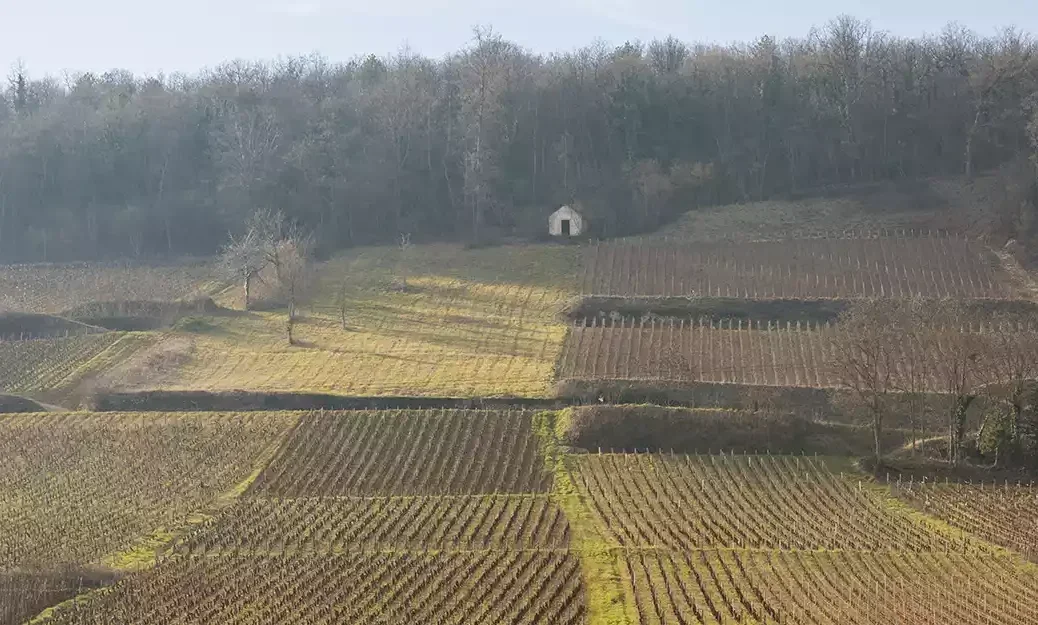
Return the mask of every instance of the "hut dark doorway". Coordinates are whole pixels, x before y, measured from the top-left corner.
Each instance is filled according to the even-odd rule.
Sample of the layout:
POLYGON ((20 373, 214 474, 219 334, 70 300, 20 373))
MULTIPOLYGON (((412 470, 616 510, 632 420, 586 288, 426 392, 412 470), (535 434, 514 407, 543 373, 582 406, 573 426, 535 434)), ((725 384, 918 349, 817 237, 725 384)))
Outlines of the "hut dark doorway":
POLYGON ((571 221, 568 219, 562 219, 561 222, 561 229, 562 235, 567 237, 571 235, 571 221))

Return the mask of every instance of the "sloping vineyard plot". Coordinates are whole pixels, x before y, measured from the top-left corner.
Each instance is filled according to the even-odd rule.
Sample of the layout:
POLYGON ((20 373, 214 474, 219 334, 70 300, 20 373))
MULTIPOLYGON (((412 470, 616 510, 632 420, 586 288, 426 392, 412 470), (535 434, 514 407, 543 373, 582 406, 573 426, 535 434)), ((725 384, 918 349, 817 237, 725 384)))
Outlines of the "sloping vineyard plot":
POLYGON ((424 495, 546 492, 550 485, 550 477, 538 452, 538 442, 531 426, 531 415, 522 412, 458 411, 395 411, 340 413, 309 413, 302 421, 287 444, 258 479, 251 493, 262 496, 287 497, 367 495, 424 495))
POLYGON ((0 392, 23 394, 51 391, 73 381, 75 375, 80 369, 105 352, 118 346, 118 351, 134 350, 148 340, 132 335, 111 332, 61 338, 10 342, 0 341, 0 392))
POLYGON ((971 624, 1012 625, 1038 622, 1038 580, 1033 571, 1023 569, 1015 558, 999 556, 967 557, 954 554, 907 553, 731 551, 713 551, 629 553, 626 559, 627 573, 633 581, 634 600, 641 625, 686 624, 753 624, 776 623, 834 625, 922 625, 971 624))
POLYGON ((1031 486, 903 483, 890 485, 892 492, 921 511, 940 518, 957 527, 988 540, 1019 552, 1032 559, 1038 557, 1038 492, 1031 486))
POLYGON ((690 381, 762 385, 828 387, 836 384, 830 368, 833 330, 824 326, 808 328, 755 326, 704 325, 685 320, 645 323, 626 320, 617 325, 589 327, 574 325, 568 335, 560 362, 559 373, 561 379, 612 379, 690 381))
POLYGON ((608 532, 624 547, 665 547, 682 550, 701 548, 741 548, 793 550, 848 549, 875 551, 903 551, 974 552, 989 549, 968 536, 942 532, 902 514, 892 512, 865 487, 853 484, 831 473, 824 461, 806 457, 784 456, 691 456, 652 454, 591 454, 575 457, 575 481, 608 532))
POLYGON ((170 301, 204 294, 220 287, 219 268, 214 264, 199 263, 161 266, 95 263, 71 263, 67 264, 29 264, 8 266, 0 269, 0 312, 7 310, 26 312, 57 314, 84 304, 102 301, 170 301))
POLYGON ((96 594, 73 609, 61 611, 47 623, 72 625, 103 622, 110 624, 224 624, 268 623, 291 624, 482 625, 575 625, 585 622, 584 593, 577 559, 559 552, 475 552, 464 554, 353 554, 343 556, 272 558, 209 557, 172 559, 150 572, 124 580, 110 592, 96 594))
POLYGON ((999 267, 995 256, 979 242, 943 236, 932 236, 920 238, 884 237, 861 239, 826 238, 760 242, 743 244, 717 243, 668 244, 615 242, 597 244, 587 252, 582 291, 589 296, 695 296, 764 299, 805 299, 887 297, 932 297, 1012 299, 1017 289, 1008 273, 999 267))
POLYGON ((255 412, 243 416, 222 414, 109 414, 41 415, 0 417, 0 568, 59 566, 74 563, 85 564, 131 546, 138 538, 161 527, 169 528, 248 477, 262 451, 272 445, 290 426, 295 417, 255 412))
POLYGON ((331 498, 273 499, 245 498, 220 517, 216 525, 179 547, 180 552, 199 554, 228 553, 243 554, 252 553, 265 554, 338 553, 346 551, 409 550, 453 550, 565 548, 569 541, 569 526, 559 507, 545 496, 463 496, 457 497, 331 498))
MULTIPOLYGON (((570 328, 558 366, 559 379, 697 382, 791 387, 839 387, 833 363, 835 358, 834 342, 841 332, 839 325, 757 323, 730 321, 711 323, 679 319, 648 321, 621 319, 609 325, 579 323, 570 328)), ((898 345, 899 352, 893 359, 901 371, 915 361, 926 366, 927 378, 919 384, 935 391, 943 390, 947 382, 940 377, 940 361, 949 350, 947 343, 939 336, 926 343, 918 337, 910 337, 898 345)), ((981 352, 987 351, 983 347, 993 336, 988 326, 976 325, 967 330, 981 352)))

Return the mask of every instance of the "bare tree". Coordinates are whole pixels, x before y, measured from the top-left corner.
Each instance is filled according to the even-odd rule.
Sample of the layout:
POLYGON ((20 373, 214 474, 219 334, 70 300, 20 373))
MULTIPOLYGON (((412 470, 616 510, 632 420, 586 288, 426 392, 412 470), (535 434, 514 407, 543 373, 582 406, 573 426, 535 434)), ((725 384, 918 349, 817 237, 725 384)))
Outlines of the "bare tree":
POLYGON ((222 252, 221 263, 226 274, 235 279, 241 280, 244 288, 244 310, 249 310, 252 300, 252 284, 266 265, 266 259, 262 243, 257 233, 252 229, 248 229, 244 234, 238 237, 232 237, 222 252))
POLYGON ((832 347, 833 359, 831 365, 836 379, 841 387, 850 392, 851 396, 867 410, 872 420, 876 467, 880 465, 883 456, 882 435, 890 392, 896 391, 895 379, 900 340, 896 316, 887 301, 871 300, 860 303, 841 315, 839 331, 834 336, 832 347))
POLYGON ((1014 452, 1018 454, 1025 411, 1030 398, 1029 392, 1038 376, 1038 328, 1033 316, 1006 313, 996 315, 985 330, 983 335, 981 364, 984 380, 989 383, 985 389, 986 395, 996 402, 1003 404, 1010 414, 1010 436, 1014 452))
POLYGON ((975 400, 981 383, 981 359, 982 347, 980 335, 970 330, 974 320, 968 308, 960 302, 950 300, 937 303, 936 322, 929 331, 928 342, 939 354, 935 366, 935 375, 940 391, 944 394, 948 404, 949 458, 954 465, 961 461, 962 443, 965 437, 966 421, 969 408, 975 400))
POLYGON ((299 237, 300 233, 289 225, 283 211, 266 208, 260 208, 251 214, 246 224, 248 229, 254 232, 260 243, 266 263, 274 268, 276 281, 280 285, 282 277, 283 256, 285 252, 292 252, 291 248, 284 247, 283 242, 299 237))
POLYGON ((410 257, 413 246, 410 233, 401 233, 398 242, 398 249, 399 253, 396 284, 394 285, 397 290, 406 291, 408 287, 407 281, 409 276, 410 257))
POLYGON ((929 390, 934 373, 935 363, 928 345, 927 332, 934 326, 934 307, 923 298, 914 298, 895 307, 899 318, 899 326, 903 332, 902 348, 894 382, 896 390, 900 393, 908 416, 912 440, 912 451, 916 454, 920 418, 927 409, 926 395, 929 390))
POLYGON ((295 345, 293 333, 300 303, 308 297, 314 284, 314 269, 312 261, 313 239, 308 235, 295 234, 278 242, 280 264, 279 287, 288 309, 286 325, 288 344, 295 345))

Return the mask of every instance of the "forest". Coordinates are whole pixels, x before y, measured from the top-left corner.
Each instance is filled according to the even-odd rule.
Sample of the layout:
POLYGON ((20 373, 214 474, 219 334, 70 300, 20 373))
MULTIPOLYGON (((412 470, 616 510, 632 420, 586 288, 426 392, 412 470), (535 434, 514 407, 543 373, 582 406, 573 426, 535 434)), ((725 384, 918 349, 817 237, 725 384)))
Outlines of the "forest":
POLYGON ((448 239, 479 243, 541 235, 545 215, 562 203, 580 203, 599 237, 622 235, 653 228, 677 212, 709 205, 809 194, 840 185, 976 174, 1017 162, 1033 197, 1033 153, 1038 140, 1038 46, 1029 34, 1010 28, 985 37, 953 23, 937 34, 915 38, 894 37, 850 16, 841 16, 799 38, 780 41, 770 38, 729 46, 684 43, 673 38, 611 46, 599 42, 567 52, 537 55, 480 26, 460 51, 432 60, 405 49, 390 57, 336 62, 317 56, 263 62, 233 61, 190 75, 136 76, 121 70, 36 79, 25 65, 14 68, 0 97, 0 261, 16 262, 130 258, 141 259, 213 254, 258 209, 279 211, 297 225, 315 233, 322 250, 396 240, 405 232, 420 240, 448 239))

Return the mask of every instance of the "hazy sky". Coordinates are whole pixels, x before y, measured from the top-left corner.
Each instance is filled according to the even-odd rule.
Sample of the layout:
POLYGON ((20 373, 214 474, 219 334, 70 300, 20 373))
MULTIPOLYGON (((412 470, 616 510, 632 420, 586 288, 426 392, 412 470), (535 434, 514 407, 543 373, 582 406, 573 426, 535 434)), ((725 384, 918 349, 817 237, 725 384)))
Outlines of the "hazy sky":
POLYGON ((628 39, 648 40, 670 34, 687 41, 731 42, 753 39, 765 33, 780 37, 802 35, 841 12, 870 20, 876 29, 910 37, 939 31, 948 21, 956 21, 986 35, 1007 24, 1038 33, 1038 0, 481 0, 0 0, 0 73, 6 73, 20 57, 34 77, 66 71, 101 71, 118 67, 141 73, 192 71, 230 59, 271 59, 278 56, 318 52, 333 60, 347 60, 359 54, 388 54, 405 45, 434 58, 463 47, 470 39, 474 24, 492 25, 504 37, 536 51, 568 50, 600 38, 616 45, 628 39))

